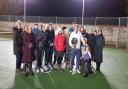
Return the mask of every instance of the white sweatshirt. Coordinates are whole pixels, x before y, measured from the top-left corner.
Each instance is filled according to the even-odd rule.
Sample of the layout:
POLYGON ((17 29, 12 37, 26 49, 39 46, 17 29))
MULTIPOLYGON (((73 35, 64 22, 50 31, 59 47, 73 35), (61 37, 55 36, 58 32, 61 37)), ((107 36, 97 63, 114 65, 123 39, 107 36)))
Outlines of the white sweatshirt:
POLYGON ((82 34, 79 32, 76 33, 75 31, 73 32, 72 32, 69 38, 69 44, 72 48, 73 45, 72 42, 71 42, 73 38, 76 38, 78 40, 78 44, 76 46, 77 49, 80 49, 81 43, 81 42, 83 38, 82 34))

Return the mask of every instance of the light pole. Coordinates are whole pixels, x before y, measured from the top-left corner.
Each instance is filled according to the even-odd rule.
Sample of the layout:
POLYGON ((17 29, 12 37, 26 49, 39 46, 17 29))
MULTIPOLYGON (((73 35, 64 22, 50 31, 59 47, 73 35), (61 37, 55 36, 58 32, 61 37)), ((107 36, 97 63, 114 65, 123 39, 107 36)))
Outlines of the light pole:
POLYGON ((82 11, 82 26, 84 23, 84 14, 85 4, 85 0, 83 0, 82 11))
POLYGON ((26 22, 26 0, 24 0, 24 25, 26 22))

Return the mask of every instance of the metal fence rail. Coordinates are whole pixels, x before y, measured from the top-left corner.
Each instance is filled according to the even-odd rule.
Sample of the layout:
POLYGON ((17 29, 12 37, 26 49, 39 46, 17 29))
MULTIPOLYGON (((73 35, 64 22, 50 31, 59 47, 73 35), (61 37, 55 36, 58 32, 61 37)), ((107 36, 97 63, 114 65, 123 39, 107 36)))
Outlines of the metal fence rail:
MULTIPOLYGON (((85 24, 90 25, 114 25, 127 26, 128 24, 128 17, 84 17, 84 25, 87 25, 85 24)), ((26 16, 26 22, 42 22, 47 23, 51 22, 53 23, 68 24, 72 24, 70 23, 75 22, 79 24, 83 24, 80 22, 82 22, 82 18, 80 17, 55 17, 39 16, 26 16)), ((11 16, 4 15, 0 16, 0 21, 6 21, 13 22, 17 20, 18 19, 23 21, 23 16, 11 16)))

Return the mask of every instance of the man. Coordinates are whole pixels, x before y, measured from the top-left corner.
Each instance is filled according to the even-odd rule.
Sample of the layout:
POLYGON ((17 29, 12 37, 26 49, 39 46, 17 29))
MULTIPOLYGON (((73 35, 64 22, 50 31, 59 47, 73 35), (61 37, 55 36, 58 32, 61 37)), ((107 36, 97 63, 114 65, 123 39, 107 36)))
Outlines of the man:
MULTIPOLYGON (((72 32, 69 38, 69 44, 71 47, 71 57, 70 61, 71 59, 70 65, 71 69, 73 69, 74 61, 76 55, 76 61, 75 66, 76 64, 75 72, 76 72, 80 73, 79 69, 80 55, 81 57, 80 53, 82 52, 80 52, 81 40, 84 45, 83 35, 82 37, 82 35, 78 29, 78 25, 76 25, 78 24, 74 25, 74 32, 72 32)), ((71 70, 71 72, 72 72, 72 71, 71 70)))
POLYGON ((74 26, 77 24, 74 22, 72 22, 72 26, 69 30, 70 35, 74 30, 74 26))
POLYGON ((16 57, 16 69, 18 72, 21 68, 21 65, 23 53, 22 47, 23 45, 23 40, 22 31, 23 31, 21 27, 21 21, 18 20, 15 24, 15 27, 13 27, 13 50, 14 54, 16 57))
POLYGON ((39 29, 36 33, 36 50, 37 64, 37 73, 44 71, 42 67, 42 61, 44 57, 44 53, 46 49, 45 45, 46 47, 46 36, 45 31, 42 24, 40 24, 38 28, 39 29))
POLYGON ((34 33, 35 34, 38 30, 38 24, 35 24, 33 30, 32 28, 32 33, 34 33))

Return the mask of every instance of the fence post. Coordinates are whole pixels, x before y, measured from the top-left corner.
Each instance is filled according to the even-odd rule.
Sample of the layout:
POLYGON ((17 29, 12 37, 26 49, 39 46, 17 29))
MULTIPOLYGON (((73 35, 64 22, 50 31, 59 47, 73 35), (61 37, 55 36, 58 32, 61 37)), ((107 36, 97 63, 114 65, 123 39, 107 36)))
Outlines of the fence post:
POLYGON ((117 34, 116 35, 116 46, 118 49, 118 35, 120 31, 120 18, 119 16, 119 21, 118 25, 119 29, 117 34))
POLYGON ((74 17, 75 19, 75 24, 76 22, 76 17, 74 17))
POLYGON ((56 25, 58 23, 57 20, 58 19, 56 15, 56 25))
POLYGON ((40 24, 40 16, 38 16, 38 21, 40 24))
POLYGON ((8 20, 10 23, 10 16, 9 14, 8 20))
MULTIPOLYGON (((128 35, 127 37, 128 31, 125 32, 127 32, 126 35, 127 36, 126 39, 126 48, 128 51, 128 35)), ((127 18, 127 30, 128 28, 128 16, 127 18)))
POLYGON ((97 16, 95 19, 95 27, 97 23, 97 16))

